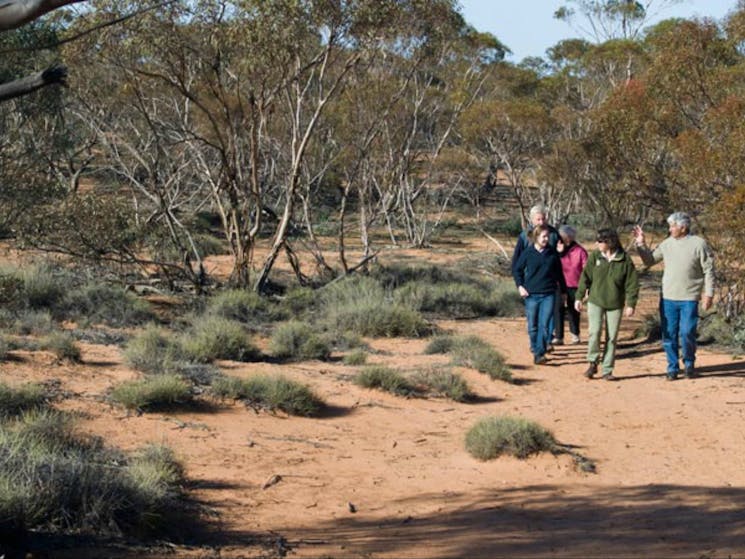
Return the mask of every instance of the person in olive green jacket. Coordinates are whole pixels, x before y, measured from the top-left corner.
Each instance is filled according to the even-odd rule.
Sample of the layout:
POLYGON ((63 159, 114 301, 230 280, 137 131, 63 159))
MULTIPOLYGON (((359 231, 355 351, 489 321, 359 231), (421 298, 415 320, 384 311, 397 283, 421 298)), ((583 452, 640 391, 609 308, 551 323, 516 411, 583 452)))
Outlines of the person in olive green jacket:
POLYGON ((589 364, 584 376, 591 378, 597 374, 600 355, 600 339, 603 323, 605 323, 605 343, 602 358, 602 377, 606 380, 615 380, 613 373, 615 358, 616 342, 623 312, 627 317, 632 316, 638 299, 639 281, 634 264, 622 248, 615 230, 606 228, 598 230, 597 239, 598 248, 590 254, 581 275, 576 294, 575 310, 582 311, 583 301, 587 300, 588 324, 588 345, 587 360, 589 364))

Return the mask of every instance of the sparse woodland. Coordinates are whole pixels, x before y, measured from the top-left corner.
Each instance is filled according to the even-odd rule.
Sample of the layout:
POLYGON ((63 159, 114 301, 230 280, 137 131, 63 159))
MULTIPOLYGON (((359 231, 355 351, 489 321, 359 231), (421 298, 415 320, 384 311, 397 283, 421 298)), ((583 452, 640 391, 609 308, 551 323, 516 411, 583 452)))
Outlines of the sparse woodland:
MULTIPOLYGON (((62 362, 80 361, 79 342, 116 344, 138 378, 111 388, 105 401, 132 414, 240 400, 255 411, 309 417, 322 416, 326 403, 307 386, 281 376, 230 377, 216 361, 289 363, 343 353, 346 365, 363 366, 370 354, 363 337, 427 337, 438 333, 434 319, 515 316, 521 311, 501 258, 452 269, 380 267, 375 258, 383 246, 423 249, 452 234, 514 235, 534 203, 546 203, 553 221, 591 228, 610 224, 626 234, 636 222, 655 230, 672 210, 688 210, 717 253, 717 334, 743 351, 745 214, 745 6, 733 10, 725 21, 668 19, 649 28, 640 2, 625 11, 614 2, 571 1, 555 15, 566 20, 584 15, 596 34, 555 44, 543 58, 506 63, 507 44, 473 29, 462 17, 456 0, 279 0, 134 2, 123 0, 16 2, 0 18, 0 233, 7 248, 55 263, 0 270, 0 353, 49 350, 62 362), (182 312, 165 318, 124 288, 183 298, 182 312), (212 255, 229 255, 230 273, 216 278, 204 262, 212 255)), ((0 468, 0 534, 23 541, 24 530, 41 526, 60 533, 104 530, 116 535, 147 536, 184 521, 168 514, 182 494, 183 468, 167 448, 147 447, 128 456, 78 434, 49 405, 63 396, 50 385, 7 386, 0 381, 0 452, 0 468), (25 484, 45 486, 44 498, 72 478, 77 464, 87 463, 86 481, 106 471, 109 494, 79 483, 92 497, 89 503, 73 503, 67 494, 30 508, 25 484), (66 451, 39 435, 52 424, 66 451), (44 463, 58 464, 58 477, 47 475, 44 463)), ((376 364, 362 367, 355 384, 409 398, 445 397, 463 403, 478 397, 452 366, 470 367, 496 382, 514 382, 505 358, 478 337, 435 336, 427 353, 451 355, 436 367, 403 374, 376 364)), ((530 424, 533 441, 490 442, 494 432, 469 434, 480 458, 559 449, 552 434, 530 424)), ((500 435, 521 422, 483 425, 500 435)))

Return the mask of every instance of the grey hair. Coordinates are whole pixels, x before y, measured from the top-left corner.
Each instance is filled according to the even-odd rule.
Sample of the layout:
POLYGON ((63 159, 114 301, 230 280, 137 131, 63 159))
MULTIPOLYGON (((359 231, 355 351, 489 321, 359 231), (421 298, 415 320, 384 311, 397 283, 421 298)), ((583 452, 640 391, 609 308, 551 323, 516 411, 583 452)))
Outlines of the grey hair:
POLYGON ((671 225, 675 224, 676 225, 684 228, 688 231, 690 230, 691 222, 691 218, 687 213, 683 212, 673 212, 667 219, 667 223, 671 225))
POLYGON ((533 216, 538 214, 547 215, 547 211, 544 205, 542 204, 537 204, 533 206, 532 206, 529 212, 530 217, 534 217, 533 216))
POLYGON ((575 228, 569 225, 564 224, 559 227, 559 234, 567 237, 573 240, 576 238, 576 234, 577 232, 575 228))

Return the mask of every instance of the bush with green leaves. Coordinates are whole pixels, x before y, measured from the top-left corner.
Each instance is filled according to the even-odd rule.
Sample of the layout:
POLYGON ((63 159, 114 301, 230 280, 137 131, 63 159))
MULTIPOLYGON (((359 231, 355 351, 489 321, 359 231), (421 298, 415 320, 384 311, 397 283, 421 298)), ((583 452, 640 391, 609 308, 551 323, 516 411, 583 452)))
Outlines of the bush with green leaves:
POLYGON ((216 316, 206 315, 197 318, 188 331, 181 335, 179 343, 183 354, 187 360, 200 363, 207 363, 219 359, 239 361, 249 361, 257 359, 260 353, 250 340, 247 332, 240 322, 216 316))
POLYGON ((473 400, 475 395, 471 390, 467 383, 461 376, 443 368, 436 367, 431 369, 417 372, 412 376, 411 381, 416 388, 417 392, 430 396, 437 396, 449 398, 457 402, 467 402, 473 400))
POLYGON ((41 408, 47 406, 47 397, 46 392, 42 386, 34 383, 29 383, 13 388, 4 383, 0 382, 0 418, 5 418, 17 415, 24 411, 41 408))
POLYGON ((138 325, 153 320, 154 315, 148 303, 144 300, 120 287, 107 285, 102 283, 92 282, 72 290, 66 294, 61 304, 61 310, 66 317, 81 322, 93 324, 101 323, 117 327, 138 325))
POLYGON ((511 371, 503 355, 483 340, 476 336, 438 336, 433 338, 425 349, 425 353, 431 354, 440 353, 448 353, 452 355, 453 364, 470 367, 488 375, 492 379, 513 382, 511 371))
POLYGON ((74 337, 70 332, 63 331, 59 331, 48 335, 41 341, 41 348, 52 352, 59 361, 68 361, 73 363, 77 363, 81 362, 81 350, 74 337))
POLYGON ((414 396, 416 392, 414 385, 403 375, 399 372, 389 367, 382 365, 370 365, 362 369, 356 376, 353 382, 357 385, 366 388, 377 389, 401 396, 414 396))
POLYGON ((193 399, 192 386, 178 375, 166 373, 150 376, 143 379, 124 382, 114 387, 110 394, 110 400, 130 410, 134 410, 139 412, 173 408, 191 404, 193 399))
POLYGON ((280 359, 291 359, 296 360, 315 359, 326 360, 331 354, 331 346, 327 338, 322 334, 317 333, 317 329, 305 322, 295 321, 290 321, 278 325, 272 335, 269 346, 271 354, 280 359))
POLYGON ((330 286, 323 290, 322 296, 323 312, 326 324, 335 332, 352 332, 362 336, 383 337, 418 337, 428 334, 432 328, 419 312, 404 303, 394 303, 379 283, 372 278, 363 276, 357 277, 353 276, 330 286))
POLYGON ((281 377, 274 377, 263 375, 256 375, 245 379, 227 376, 216 380, 212 385, 212 393, 217 397, 227 399, 242 400, 249 406, 270 411, 280 410, 291 415, 312 417, 319 415, 324 406, 323 401, 308 387, 300 383, 281 377))
POLYGON ((17 420, 0 422, 0 538, 0 542, 10 533, 38 529, 54 533, 101 534, 142 536, 180 532, 185 517, 180 489, 184 470, 169 451, 146 449, 130 458, 118 451, 106 448, 99 439, 81 436, 75 433, 70 416, 48 410, 24 415, 17 420))
POLYGON ((492 459, 504 454, 511 455, 521 459, 543 451, 555 451, 558 445, 552 433, 534 422, 521 418, 504 416, 500 417, 487 417, 477 422, 467 433, 465 439, 466 450, 474 457, 483 461, 492 459))

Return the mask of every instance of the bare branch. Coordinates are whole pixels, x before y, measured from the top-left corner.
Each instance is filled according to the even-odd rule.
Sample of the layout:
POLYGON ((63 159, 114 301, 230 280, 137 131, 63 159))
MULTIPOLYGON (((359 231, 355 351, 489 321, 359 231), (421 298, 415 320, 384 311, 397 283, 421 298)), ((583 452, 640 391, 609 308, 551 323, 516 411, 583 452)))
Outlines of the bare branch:
POLYGON ((49 85, 57 84, 64 85, 67 74, 66 66, 56 65, 45 70, 24 78, 10 82, 0 84, 0 102, 26 95, 49 85))

